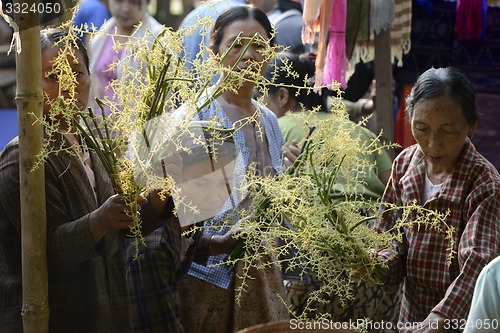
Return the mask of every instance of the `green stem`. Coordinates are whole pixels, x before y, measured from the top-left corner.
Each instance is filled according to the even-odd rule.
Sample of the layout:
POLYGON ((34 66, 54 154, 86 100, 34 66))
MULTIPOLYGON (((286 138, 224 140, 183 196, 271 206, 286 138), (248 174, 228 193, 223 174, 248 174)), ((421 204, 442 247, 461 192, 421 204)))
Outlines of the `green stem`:
MULTIPOLYGON (((76 122, 75 123, 75 124, 80 134, 84 137, 85 141, 89 147, 90 148, 97 154, 108 174, 113 170, 110 167, 107 159, 100 148, 99 145, 93 136, 89 135, 89 134, 85 128, 82 127, 80 123, 76 122)), ((85 123, 86 128, 88 129, 90 128, 86 119, 86 117, 82 117, 82 119, 85 123)))
MULTIPOLYGON (((222 88, 223 86, 224 88, 229 76, 225 75, 220 83, 218 84, 216 89, 212 95, 208 98, 199 106, 197 108, 197 112, 202 110, 214 100, 218 98, 224 92, 222 88)), ((248 49, 252 44, 255 39, 259 36, 256 32, 250 39, 249 43, 246 44, 244 48, 239 57, 229 70, 229 72, 233 72, 235 68, 236 68, 248 49)), ((232 50, 240 41, 242 33, 239 33, 238 35, 230 46, 228 50, 224 53, 219 61, 220 64, 222 64, 232 50)), ((195 101, 198 101, 211 83, 212 82, 207 80, 197 96, 195 101)))

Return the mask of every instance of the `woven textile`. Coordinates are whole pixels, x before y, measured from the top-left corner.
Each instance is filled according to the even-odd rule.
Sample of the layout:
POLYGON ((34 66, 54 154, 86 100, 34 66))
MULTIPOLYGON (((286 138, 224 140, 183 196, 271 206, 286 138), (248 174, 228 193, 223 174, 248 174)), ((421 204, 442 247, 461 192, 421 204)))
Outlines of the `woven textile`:
MULTIPOLYGON (((370 34, 368 40, 360 39, 356 38, 356 43, 353 50, 352 55, 348 61, 347 75, 348 77, 353 73, 355 65, 360 61, 367 62, 374 60, 375 56, 374 38, 375 34, 386 27, 390 27, 390 31, 391 39, 390 43, 391 51, 391 57, 393 61, 395 60, 398 66, 402 66, 403 62, 403 56, 409 52, 411 45, 410 40, 412 16, 412 0, 379 1, 374 0, 370 2, 370 21, 375 21, 376 25, 371 25, 369 29, 370 34), (392 22, 390 21, 392 17, 394 18, 392 22), (385 13, 383 16, 379 13, 385 13)), ((360 33, 360 37, 364 36, 360 33)))
POLYGON ((485 37, 486 22, 487 4, 487 0, 458 0, 456 10, 456 35, 458 39, 477 39, 485 37))

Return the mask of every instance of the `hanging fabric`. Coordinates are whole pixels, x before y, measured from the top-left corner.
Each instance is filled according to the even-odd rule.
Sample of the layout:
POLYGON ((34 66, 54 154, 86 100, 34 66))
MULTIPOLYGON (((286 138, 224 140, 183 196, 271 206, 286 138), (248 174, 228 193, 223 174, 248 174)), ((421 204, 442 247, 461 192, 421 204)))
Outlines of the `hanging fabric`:
POLYGON ((456 7, 456 35, 458 39, 478 39, 485 38, 486 34, 487 12, 487 7, 488 5, 486 0, 458 0, 456 7))
MULTIPOLYGON (((374 60, 375 56, 374 40, 375 34, 386 29, 390 29, 390 38, 391 60, 396 60, 397 66, 402 66, 402 62, 403 56, 409 52, 411 44, 410 41, 412 13, 412 0, 369 0, 369 35, 368 40, 362 30, 352 32, 349 29, 346 33, 351 43, 354 38, 352 35, 357 33, 354 46, 350 45, 348 50, 352 49, 351 55, 348 59, 347 72, 348 79, 354 71, 355 66, 359 61, 368 62, 374 60)), ((348 13, 352 13, 356 14, 356 9, 351 7, 351 0, 348 3, 348 13)), ((366 4, 364 9, 366 12, 366 4)))
POLYGON ((347 2, 346 37, 346 58, 351 60, 356 43, 363 44, 368 44, 370 35, 370 1, 362 0, 350 0, 347 2))
POLYGON ((324 68, 323 85, 330 87, 333 81, 339 82, 342 88, 347 88, 346 69, 347 65, 346 52, 346 38, 345 34, 346 30, 347 0, 333 0, 330 19, 328 29, 328 44, 324 68))
POLYGON ((381 0, 370 0, 370 32, 376 34, 391 27, 395 19, 395 4, 393 1, 381 0))
POLYGON ((342 87, 346 87, 346 82, 354 71, 356 64, 361 61, 366 62, 374 60, 375 55, 374 36, 384 30, 390 29, 390 38, 391 60, 396 62, 398 66, 402 66, 403 56, 409 52, 411 44, 410 40, 412 13, 412 0, 304 0, 302 40, 304 44, 317 44, 315 88, 331 84, 332 80, 340 83, 342 87))
POLYGON ((321 4, 323 3, 323 0, 304 0, 303 15, 303 21, 304 23, 302 33, 302 40, 304 44, 310 44, 312 45, 316 43, 316 35, 320 30, 320 19, 319 21, 321 4))
POLYGON ((328 38, 328 29, 332 11, 333 0, 305 0, 304 5, 303 18, 304 22, 303 33, 303 43, 313 44, 317 43, 317 53, 315 63, 316 72, 315 73, 315 86, 318 92, 322 91, 318 88, 323 85, 323 76, 325 68, 328 38), (319 32, 318 40, 316 37, 319 32))
POLYGON ((391 55, 393 62, 395 59, 398 66, 403 66, 403 56, 409 52, 411 47, 411 43, 410 39, 411 35, 412 9, 412 0, 395 0, 394 14, 394 21, 390 30, 391 34, 391 55))

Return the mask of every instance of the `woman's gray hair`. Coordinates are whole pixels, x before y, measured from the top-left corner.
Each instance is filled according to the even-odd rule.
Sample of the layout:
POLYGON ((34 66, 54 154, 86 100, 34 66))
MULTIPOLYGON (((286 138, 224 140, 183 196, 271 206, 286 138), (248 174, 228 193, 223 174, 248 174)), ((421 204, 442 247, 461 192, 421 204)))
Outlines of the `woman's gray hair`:
MULTIPOLYGON (((60 28, 51 27, 47 27, 40 31, 40 36, 41 48, 42 50, 55 45, 68 36, 68 32, 60 28)), ((89 59, 87 51, 83 43, 79 37, 73 36, 76 38, 69 39, 73 47, 79 50, 82 54, 85 65, 88 71, 89 68, 89 59)))
POLYGON ((468 124, 472 126, 479 120, 480 116, 476 106, 475 97, 475 90, 472 84, 465 74, 457 68, 453 67, 446 67, 444 68, 431 68, 420 75, 406 100, 406 111, 410 119, 413 117, 414 109, 417 104, 422 101, 443 96, 446 96, 460 105, 464 116, 468 124))

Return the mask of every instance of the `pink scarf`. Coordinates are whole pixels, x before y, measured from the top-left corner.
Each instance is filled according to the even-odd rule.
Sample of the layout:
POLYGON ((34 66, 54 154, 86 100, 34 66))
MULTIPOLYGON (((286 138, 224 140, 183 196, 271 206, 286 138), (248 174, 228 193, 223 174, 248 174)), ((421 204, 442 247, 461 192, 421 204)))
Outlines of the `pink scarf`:
POLYGON ((329 86, 331 85, 333 81, 339 82, 343 88, 347 88, 346 71, 347 64, 346 53, 346 42, 345 35, 346 31, 347 1, 345 0, 333 0, 333 4, 331 13, 331 17, 328 25, 329 37, 328 45, 324 69, 323 84, 329 86))
POLYGON ((456 8, 456 35, 458 39, 481 39, 484 35, 486 26, 487 0, 458 0, 456 8))

